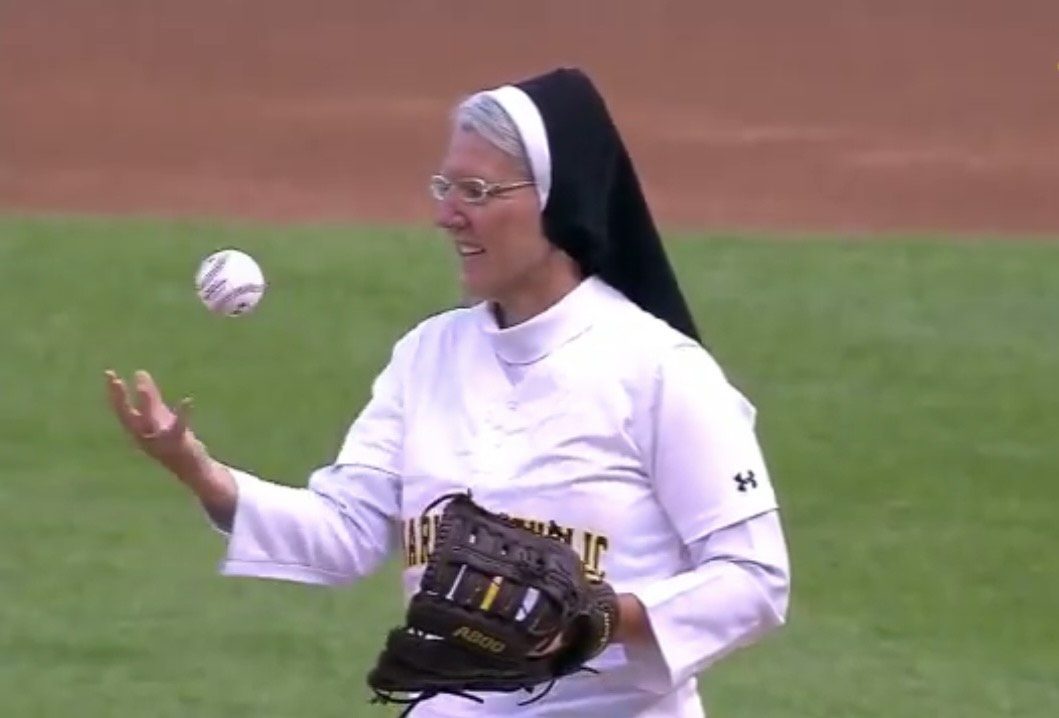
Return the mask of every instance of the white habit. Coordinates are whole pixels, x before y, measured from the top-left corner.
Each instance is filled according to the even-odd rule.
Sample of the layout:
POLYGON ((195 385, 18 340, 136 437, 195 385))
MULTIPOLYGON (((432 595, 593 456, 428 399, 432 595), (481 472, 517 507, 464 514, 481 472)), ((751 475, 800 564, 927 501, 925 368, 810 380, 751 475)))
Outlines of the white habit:
MULTIPOLYGON (((583 673, 559 681, 550 694, 530 706, 516 707, 528 694, 487 696, 483 706, 461 698, 435 697, 412 711, 415 718, 458 716, 604 716, 608 718, 697 718, 704 715, 694 676, 722 657, 784 623, 790 590, 788 558, 775 495, 754 429, 755 408, 728 380, 709 353, 596 278, 589 278, 553 307, 521 325, 500 330, 486 304, 448 311, 425 320, 402 338, 374 385, 372 399, 353 423, 334 462, 311 473, 307 488, 287 487, 235 470, 240 496, 221 569, 224 574, 332 585, 354 582, 394 556, 404 562, 404 596, 414 593, 437 519, 420 517, 423 507, 443 493, 470 488, 479 504, 533 522, 556 522, 587 564, 621 593, 635 593, 646 607, 657 645, 634 651, 614 644, 591 664, 600 674, 583 673)), ((364 625, 382 640, 388 627, 364 625)))

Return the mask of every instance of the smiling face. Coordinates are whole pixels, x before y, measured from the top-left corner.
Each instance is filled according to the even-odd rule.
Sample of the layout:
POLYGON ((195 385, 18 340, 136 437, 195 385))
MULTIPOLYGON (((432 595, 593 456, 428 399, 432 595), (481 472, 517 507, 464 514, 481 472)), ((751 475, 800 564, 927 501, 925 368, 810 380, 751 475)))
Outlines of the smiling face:
POLYGON ((541 311, 578 284, 579 278, 576 264, 544 237, 541 225, 541 206, 533 184, 524 184, 532 178, 524 163, 499 149, 472 130, 456 128, 453 133, 439 171, 442 192, 436 203, 436 224, 447 232, 459 256, 461 285, 468 297, 496 302, 506 324, 517 323, 541 311), (479 202, 474 201, 473 185, 476 180, 503 185, 514 184, 518 186, 496 191, 479 202))

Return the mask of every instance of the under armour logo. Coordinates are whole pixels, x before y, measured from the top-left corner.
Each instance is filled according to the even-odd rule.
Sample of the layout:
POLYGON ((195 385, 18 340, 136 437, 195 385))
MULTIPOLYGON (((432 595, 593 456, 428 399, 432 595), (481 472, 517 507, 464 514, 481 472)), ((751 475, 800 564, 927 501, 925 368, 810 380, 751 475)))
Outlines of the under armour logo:
POLYGON ((748 471, 745 476, 741 471, 732 478, 737 483, 738 491, 745 492, 752 488, 757 488, 758 484, 753 471, 748 471))

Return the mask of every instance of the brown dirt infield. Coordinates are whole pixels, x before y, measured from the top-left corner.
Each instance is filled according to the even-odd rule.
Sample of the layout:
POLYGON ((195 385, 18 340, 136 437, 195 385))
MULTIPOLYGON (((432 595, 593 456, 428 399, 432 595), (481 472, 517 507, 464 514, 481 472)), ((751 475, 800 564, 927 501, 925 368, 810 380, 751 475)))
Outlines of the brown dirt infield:
POLYGON ((286 0, 184 0, 168 3, 133 0, 7 0, 0 12, 0 209, 159 213, 169 215, 223 215, 275 220, 429 221, 424 179, 440 156, 448 107, 464 92, 563 64, 579 64, 598 80, 628 141, 660 223, 668 226, 785 229, 994 231, 1059 234, 1059 3, 1054 0, 832 0, 712 2, 705 0, 537 0, 531 3, 440 0, 286 0))

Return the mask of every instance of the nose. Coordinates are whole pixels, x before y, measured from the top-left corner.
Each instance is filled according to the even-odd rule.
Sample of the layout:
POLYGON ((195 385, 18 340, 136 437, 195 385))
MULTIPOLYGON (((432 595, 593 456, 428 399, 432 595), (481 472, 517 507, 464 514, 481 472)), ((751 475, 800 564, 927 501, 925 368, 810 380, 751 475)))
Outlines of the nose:
POLYGON ((442 229, 451 230, 458 230, 467 226, 467 218, 457 207, 455 202, 450 198, 447 197, 444 199, 435 202, 435 224, 442 229))

